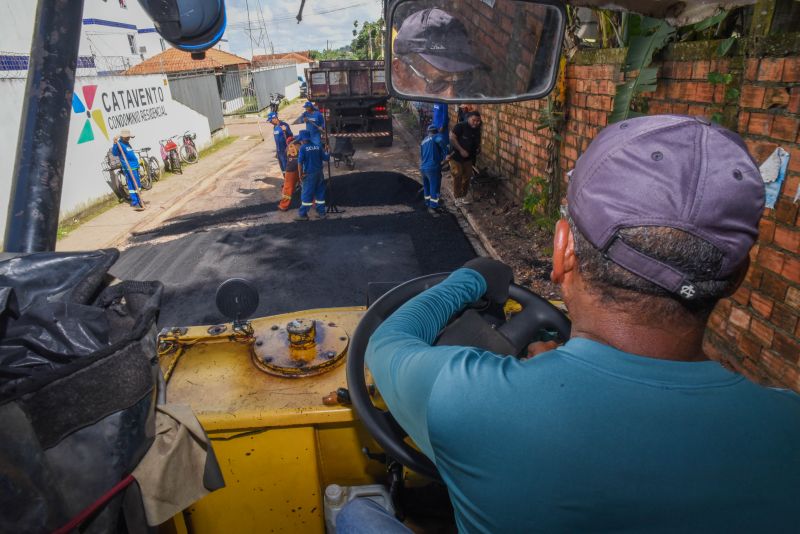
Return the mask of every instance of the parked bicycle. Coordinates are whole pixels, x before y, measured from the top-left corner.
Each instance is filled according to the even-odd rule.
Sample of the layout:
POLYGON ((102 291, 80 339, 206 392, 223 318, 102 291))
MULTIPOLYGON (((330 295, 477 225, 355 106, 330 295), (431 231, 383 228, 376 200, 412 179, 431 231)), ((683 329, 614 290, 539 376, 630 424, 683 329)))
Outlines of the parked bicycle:
MULTIPOLYGON (((161 176, 161 169, 158 160, 154 156, 150 155, 150 147, 144 147, 136 151, 140 162, 140 175, 144 175, 146 174, 150 183, 150 187, 143 188, 148 189, 152 186, 152 182, 155 182, 159 180, 161 176)), ((144 184, 144 176, 142 176, 142 181, 144 184)))
POLYGON ((164 170, 175 173, 182 173, 181 160, 179 153, 179 147, 172 138, 170 138, 159 141, 160 147, 161 157, 164 163, 164 170))
POLYGON ((199 156, 194 140, 197 134, 187 131, 182 135, 182 141, 183 143, 179 151, 182 160, 187 163, 192 164, 198 162, 199 156))

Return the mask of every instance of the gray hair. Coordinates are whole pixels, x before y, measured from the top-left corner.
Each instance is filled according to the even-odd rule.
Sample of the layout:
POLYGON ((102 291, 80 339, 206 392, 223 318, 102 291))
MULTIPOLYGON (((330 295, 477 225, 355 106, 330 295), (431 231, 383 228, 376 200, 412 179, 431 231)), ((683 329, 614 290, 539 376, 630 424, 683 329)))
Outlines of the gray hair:
POLYGON ((583 236, 571 218, 567 218, 574 237, 575 252, 580 273, 600 295, 603 302, 627 305, 636 303, 638 308, 657 314, 671 316, 688 313, 704 319, 710 314, 717 302, 735 290, 739 277, 735 274, 724 280, 715 279, 723 260, 723 253, 709 242, 675 228, 654 226, 625 228, 619 231, 620 238, 643 253, 672 266, 687 274, 693 282, 696 290, 695 296, 691 301, 687 301, 659 286, 621 267, 609 259, 583 236))

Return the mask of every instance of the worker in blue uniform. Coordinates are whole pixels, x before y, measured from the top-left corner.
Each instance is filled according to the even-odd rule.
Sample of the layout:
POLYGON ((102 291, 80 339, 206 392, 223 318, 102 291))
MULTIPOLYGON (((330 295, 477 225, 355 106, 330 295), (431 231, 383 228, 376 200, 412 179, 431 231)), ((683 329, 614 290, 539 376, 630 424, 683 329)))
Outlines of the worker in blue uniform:
POLYGON ((134 137, 131 133, 129 129, 122 129, 119 136, 115 136, 113 140, 112 153, 115 157, 119 158, 126 179, 130 201, 130 205, 137 211, 141 211, 145 209, 142 203, 138 192, 141 188, 139 172, 139 160, 136 153, 130 144, 130 140, 134 137), (120 151, 120 145, 122 148, 122 154, 120 151))
POLYGON ((277 113, 271 112, 267 115, 267 119, 274 127, 273 132, 276 148, 276 156, 279 162, 280 168, 282 173, 285 173, 287 165, 287 158, 286 151, 289 138, 293 137, 293 133, 288 123, 280 120, 277 113))
POLYGON ((420 170, 423 181, 423 188, 424 202, 429 212, 433 215, 438 215, 437 211, 440 206, 440 190, 442 177, 441 164, 447 154, 447 150, 443 141, 443 137, 439 132, 439 128, 433 124, 428 126, 426 138, 420 143, 420 170))
POLYGON ((315 144, 322 146, 322 137, 325 131, 325 122, 324 115, 316 108, 312 102, 306 101, 303 106, 305 110, 299 119, 299 122, 305 123, 306 129, 310 135, 310 141, 315 144))
MULTIPOLYGON (((765 195, 760 173, 740 136, 700 117, 666 115, 635 118, 611 125, 599 134, 577 162, 569 182, 566 207, 555 227, 551 281, 560 285, 572 321, 571 338, 563 345, 538 341, 528 348, 529 359, 519 359, 479 348, 452 344, 434 345, 438 334, 458 312, 480 299, 501 305, 508 299, 512 268, 486 257, 472 260, 441 283, 403 304, 374 331, 364 358, 386 407, 437 469, 448 488, 459 532, 798 532, 798 490, 800 479, 800 396, 789 390, 762 386, 731 370, 704 352, 705 328, 716 303, 734 293, 748 270, 750 252, 758 236, 765 195)), ((411 531, 365 500, 355 499, 337 515, 337 533, 411 531)))
POLYGON ((448 105, 444 103, 437 103, 439 102, 433 104, 433 113, 431 125, 435 126, 438 133, 443 134, 442 140, 447 152, 449 152, 449 137, 448 133, 449 127, 449 122, 448 105))
POLYGON ((325 218, 326 214, 325 194, 326 188, 323 171, 323 161, 329 161, 329 155, 321 145, 314 143, 307 129, 298 134, 301 144, 298 156, 298 163, 302 173, 301 206, 295 220, 302 221, 309 220, 308 213, 315 203, 319 218, 325 218))

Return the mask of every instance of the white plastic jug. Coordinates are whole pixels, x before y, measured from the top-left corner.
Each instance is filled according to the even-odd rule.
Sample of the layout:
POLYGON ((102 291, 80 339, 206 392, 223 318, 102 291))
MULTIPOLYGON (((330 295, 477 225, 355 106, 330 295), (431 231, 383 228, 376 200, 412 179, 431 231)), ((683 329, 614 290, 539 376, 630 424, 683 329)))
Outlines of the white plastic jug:
POLYGON ((393 515, 394 510, 390 495, 388 491, 384 486, 377 484, 373 485, 353 486, 342 486, 335 484, 331 484, 325 488, 324 499, 324 511, 326 530, 327 534, 335 534, 335 529, 336 517, 341 509, 351 500, 357 498, 368 498, 377 503, 393 515))

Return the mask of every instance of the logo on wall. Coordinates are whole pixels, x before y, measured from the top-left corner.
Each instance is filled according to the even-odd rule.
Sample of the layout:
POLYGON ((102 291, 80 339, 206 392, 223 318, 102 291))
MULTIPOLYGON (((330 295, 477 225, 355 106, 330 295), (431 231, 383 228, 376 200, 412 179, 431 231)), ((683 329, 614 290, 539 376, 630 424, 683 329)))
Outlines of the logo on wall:
POLYGON ((95 139, 92 121, 108 141, 109 138, 104 119, 102 110, 98 109, 92 109, 98 85, 87 85, 82 87, 83 102, 75 91, 73 94, 72 105, 73 113, 80 114, 85 113, 87 118, 82 129, 78 141, 78 145, 95 139))

